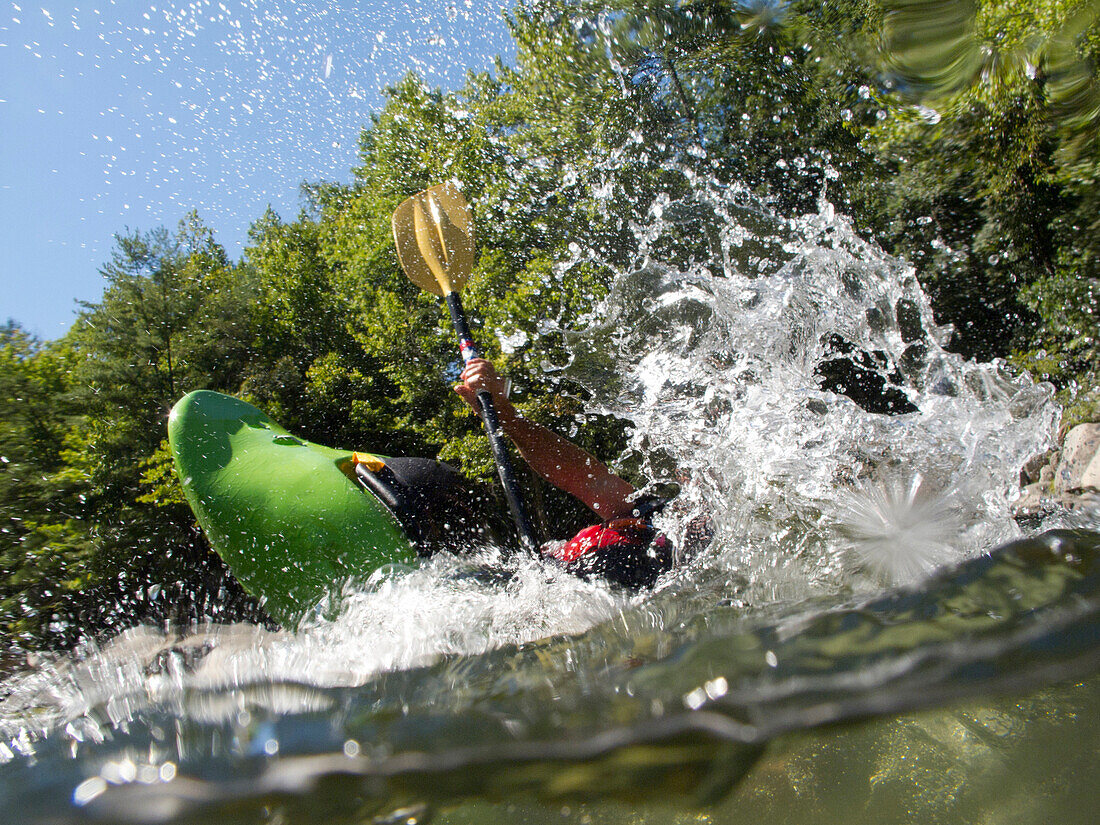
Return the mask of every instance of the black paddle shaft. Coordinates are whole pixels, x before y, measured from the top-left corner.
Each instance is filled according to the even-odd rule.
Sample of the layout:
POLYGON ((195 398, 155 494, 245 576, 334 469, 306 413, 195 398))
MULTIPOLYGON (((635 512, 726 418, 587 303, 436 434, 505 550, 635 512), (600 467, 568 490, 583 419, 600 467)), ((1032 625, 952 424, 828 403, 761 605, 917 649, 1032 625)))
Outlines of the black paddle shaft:
MULTIPOLYGON (((536 553, 538 547, 531 524, 526 514, 519 492, 519 488, 501 432, 498 416, 490 393, 484 389, 477 393, 481 414, 509 508, 515 521, 521 542, 529 552, 536 553)), ((464 364, 480 356, 469 329, 458 291, 448 292, 445 298, 459 342, 459 346, 464 364)))

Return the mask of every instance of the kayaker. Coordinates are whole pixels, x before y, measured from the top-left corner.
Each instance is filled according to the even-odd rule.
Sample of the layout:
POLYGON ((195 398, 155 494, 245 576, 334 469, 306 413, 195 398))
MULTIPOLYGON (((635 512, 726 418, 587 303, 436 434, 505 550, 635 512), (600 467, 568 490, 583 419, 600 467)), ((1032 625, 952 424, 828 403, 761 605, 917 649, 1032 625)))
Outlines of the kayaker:
POLYGON ((479 409, 476 394, 485 389, 492 395, 502 430, 512 441, 527 464, 542 478, 584 503, 601 522, 582 530, 569 540, 548 542, 540 548, 544 556, 558 562, 571 572, 585 577, 598 576, 630 588, 651 586, 661 574, 674 566, 676 554, 671 542, 654 528, 650 519, 666 502, 660 498, 640 496, 633 485, 615 474, 604 464, 584 450, 543 426, 520 416, 508 398, 505 383, 488 360, 475 358, 466 365, 454 390, 477 414, 479 409))
MULTIPOLYGON (((528 465, 544 479, 584 503, 600 521, 582 530, 570 539, 545 542, 540 549, 542 555, 583 578, 599 577, 631 589, 652 586, 660 575, 673 567, 679 555, 668 538, 655 529, 650 518, 667 503, 658 497, 639 495, 636 489, 589 453, 550 430, 519 415, 507 397, 506 384, 489 361, 475 357, 463 370, 454 391, 477 413, 476 393, 485 389, 492 395, 502 431, 511 439, 528 465)), ((393 457, 382 460, 368 454, 356 454, 356 473, 363 484, 389 506, 422 556, 431 555, 443 549, 456 550, 500 540, 507 528, 485 493, 480 493, 450 465, 429 459, 393 457)), ((693 529, 693 545, 704 539, 705 530, 693 529)))

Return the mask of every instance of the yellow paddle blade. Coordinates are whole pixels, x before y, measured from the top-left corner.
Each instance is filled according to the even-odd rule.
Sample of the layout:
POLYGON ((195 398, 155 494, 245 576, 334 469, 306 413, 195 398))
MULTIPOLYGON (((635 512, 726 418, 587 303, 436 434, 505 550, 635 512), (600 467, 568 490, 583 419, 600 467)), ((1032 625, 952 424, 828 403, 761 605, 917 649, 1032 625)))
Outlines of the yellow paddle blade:
POLYGON ((469 206, 456 185, 448 182, 430 188, 404 201, 393 214, 392 224, 399 261, 404 272, 418 287, 441 297, 452 292, 460 292, 473 267, 474 259, 473 220, 469 206))

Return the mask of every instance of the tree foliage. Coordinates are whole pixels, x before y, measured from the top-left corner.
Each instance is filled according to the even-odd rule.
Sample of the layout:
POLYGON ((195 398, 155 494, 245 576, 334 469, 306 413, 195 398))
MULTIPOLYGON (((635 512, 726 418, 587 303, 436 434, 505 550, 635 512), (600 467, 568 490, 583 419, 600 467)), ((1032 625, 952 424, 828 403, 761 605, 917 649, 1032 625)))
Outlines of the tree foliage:
POLYGON ((883 3, 888 88, 881 98, 888 115, 866 140, 896 171, 878 187, 884 194, 878 212, 884 239, 916 262, 942 319, 956 326, 955 346, 966 354, 984 358, 1007 356, 1066 391, 1063 398, 1072 402, 1078 387, 1097 385, 1096 337, 1100 316, 1096 295, 1098 159, 1100 155, 1100 86, 1094 73, 1100 40, 1096 19, 1100 3, 1051 0, 1022 7, 1015 3, 948 0, 932 3, 891 0, 883 3))

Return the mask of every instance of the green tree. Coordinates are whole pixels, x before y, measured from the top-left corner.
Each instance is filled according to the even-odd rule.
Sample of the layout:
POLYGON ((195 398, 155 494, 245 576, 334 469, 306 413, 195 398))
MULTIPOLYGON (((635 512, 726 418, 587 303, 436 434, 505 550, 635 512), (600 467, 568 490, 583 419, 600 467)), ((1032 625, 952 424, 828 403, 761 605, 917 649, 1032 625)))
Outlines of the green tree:
POLYGON ((247 604, 198 530, 170 472, 164 443, 167 414, 177 398, 200 387, 234 390, 240 384, 240 371, 249 360, 250 327, 240 284, 210 231, 191 214, 173 235, 162 229, 117 237, 117 251, 103 271, 107 284, 101 301, 86 304, 65 341, 76 353, 72 368, 70 397, 79 414, 65 436, 60 475, 79 485, 86 510, 85 528, 92 548, 88 564, 93 579, 81 606, 80 621, 87 630, 145 619, 170 618, 182 621, 218 610, 247 604))
POLYGON ((80 486, 64 478, 62 454, 67 433, 77 413, 69 397, 72 350, 63 342, 42 343, 11 322, 0 328, 0 638, 4 639, 0 655, 24 648, 35 648, 45 638, 56 644, 69 644, 81 635, 73 620, 90 577, 91 546, 82 522, 87 513, 80 486))
POLYGON ((868 142, 893 165, 894 175, 879 184, 884 199, 872 205, 884 238, 915 261, 940 317, 956 326, 955 346, 965 354, 985 358, 1009 355, 1041 378, 1052 380, 1071 397, 1076 386, 1097 386, 1095 330, 1100 327, 1095 266, 1100 249, 1096 207, 1100 90, 1094 73, 1100 37, 1095 24, 1100 3, 1051 0, 1022 7, 1015 3, 950 0, 928 4, 891 0, 883 4, 884 55, 895 90, 881 98, 891 116, 868 135, 868 142))

